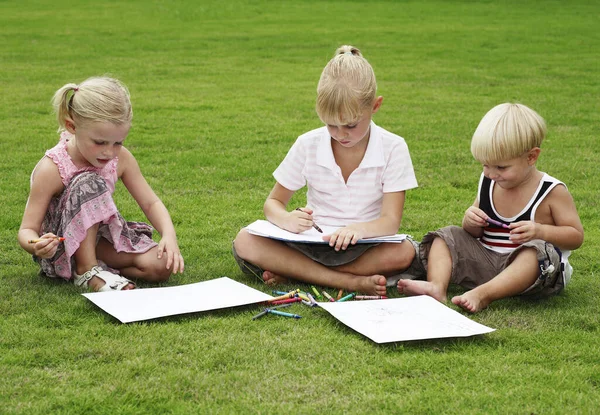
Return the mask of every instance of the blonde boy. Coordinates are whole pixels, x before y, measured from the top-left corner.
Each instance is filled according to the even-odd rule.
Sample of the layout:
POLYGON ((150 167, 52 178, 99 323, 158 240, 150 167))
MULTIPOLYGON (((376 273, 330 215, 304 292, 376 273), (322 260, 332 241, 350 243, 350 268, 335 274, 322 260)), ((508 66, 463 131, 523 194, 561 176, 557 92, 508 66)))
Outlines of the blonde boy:
POLYGON ((495 107, 484 116, 472 138, 471 149, 473 156, 482 163, 483 169, 475 202, 466 210, 461 227, 453 226, 426 234, 420 247, 421 259, 427 270, 427 281, 400 280, 397 285, 400 292, 409 295, 428 295, 442 302, 446 302, 447 290, 450 281, 470 290, 463 294, 452 298, 452 302, 470 312, 477 312, 487 307, 492 301, 515 295, 542 297, 560 292, 572 276, 572 268, 568 262, 569 252, 581 246, 584 236, 583 228, 573 200, 564 183, 537 169, 536 164, 541 151, 540 147, 546 133, 545 122, 535 111, 521 104, 504 103, 495 107))

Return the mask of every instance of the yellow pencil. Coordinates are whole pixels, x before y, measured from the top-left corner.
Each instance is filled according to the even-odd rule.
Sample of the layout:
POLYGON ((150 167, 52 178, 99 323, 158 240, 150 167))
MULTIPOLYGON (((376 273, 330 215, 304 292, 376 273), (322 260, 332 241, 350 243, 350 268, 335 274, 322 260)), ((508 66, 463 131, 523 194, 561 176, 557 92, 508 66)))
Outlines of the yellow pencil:
POLYGON ((287 294, 272 298, 273 299, 268 300, 269 302, 282 300, 295 297, 296 295, 296 294, 301 290, 297 289, 287 293, 287 294))
POLYGON ((45 239, 55 239, 61 242, 65 241, 65 239, 64 237, 60 237, 56 236, 57 237, 49 238, 41 238, 30 240, 28 240, 29 245, 30 244, 34 244, 41 241, 45 239))
POLYGON ((323 295, 331 302, 332 302, 336 301, 332 298, 333 297, 326 292, 326 291, 322 291, 323 295))
POLYGON ((309 301, 310 303, 310 299, 305 295, 301 293, 298 293, 298 297, 302 299, 302 300, 309 301))

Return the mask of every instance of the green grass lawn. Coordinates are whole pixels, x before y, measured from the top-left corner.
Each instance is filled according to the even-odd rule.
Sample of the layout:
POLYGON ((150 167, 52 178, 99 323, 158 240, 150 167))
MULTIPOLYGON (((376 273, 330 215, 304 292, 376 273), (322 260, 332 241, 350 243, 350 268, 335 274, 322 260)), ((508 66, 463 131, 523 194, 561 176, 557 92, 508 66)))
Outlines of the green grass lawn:
MULTIPOLYGON (((0 1, 0 209, 0 413, 520 413, 595 413, 600 405, 600 289, 598 284, 600 124, 599 86, 600 4, 596 1, 425 2, 361 1, 94 1, 4 1, 0 1), (379 345, 347 328, 323 311, 296 305, 291 309, 305 317, 298 321, 271 317, 250 321, 261 308, 252 306, 123 325, 87 301, 73 285, 38 278, 36 266, 16 241, 33 166, 58 138, 49 100, 59 86, 95 75, 112 74, 131 89, 135 122, 125 145, 135 154, 146 177, 172 213, 186 263, 186 273, 173 278, 167 285, 187 284, 227 276, 270 294, 270 289, 238 271, 230 252, 231 242, 240 228, 262 216, 262 204, 274 182, 271 175, 298 135, 321 125, 314 109, 316 84, 323 67, 341 43, 358 46, 375 69, 384 103, 374 122, 407 139, 420 187, 408 193, 401 232, 420 238, 429 230, 458 223, 474 198, 481 167, 470 155, 470 138, 481 117, 498 102, 517 101, 532 107, 546 119, 549 128, 538 168, 566 182, 575 200, 587 234, 585 244, 571 256, 575 274, 565 293, 537 303, 514 298, 500 301, 471 318, 498 331, 474 338, 436 340, 379 345)), ((121 211, 128 220, 144 220, 143 214, 121 184, 114 195, 121 211)), ((302 204, 305 196, 298 193, 291 203, 302 204)))

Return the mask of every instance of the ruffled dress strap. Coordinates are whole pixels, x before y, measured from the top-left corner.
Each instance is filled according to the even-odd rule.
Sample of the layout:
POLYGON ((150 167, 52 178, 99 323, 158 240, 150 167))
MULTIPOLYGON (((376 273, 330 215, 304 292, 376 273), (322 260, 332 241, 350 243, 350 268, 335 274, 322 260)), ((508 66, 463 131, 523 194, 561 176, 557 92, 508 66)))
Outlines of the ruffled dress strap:
POLYGON ((81 172, 88 171, 98 174, 105 179, 112 195, 114 191, 116 182, 118 181, 117 172, 118 158, 111 159, 103 168, 90 167, 78 168, 73 162, 67 150, 68 141, 74 136, 70 133, 64 130, 61 134, 59 142, 55 147, 46 151, 45 155, 53 160, 53 162, 57 165, 63 185, 67 187, 74 177, 81 172))
POLYGON ((77 174, 79 170, 74 164, 67 151, 67 144, 69 139, 72 135, 66 131, 61 133, 59 143, 54 147, 46 151, 45 155, 51 159, 57 165, 62 182, 65 187, 69 184, 73 176, 77 174))

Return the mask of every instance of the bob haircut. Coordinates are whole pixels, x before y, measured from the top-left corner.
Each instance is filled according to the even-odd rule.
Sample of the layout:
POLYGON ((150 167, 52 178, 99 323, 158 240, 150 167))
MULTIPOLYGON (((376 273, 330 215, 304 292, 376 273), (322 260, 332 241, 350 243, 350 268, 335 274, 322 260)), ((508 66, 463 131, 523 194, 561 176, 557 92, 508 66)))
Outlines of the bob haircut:
POLYGON ((492 108, 481 120, 472 138, 471 145, 471 151, 475 159, 484 164, 517 158, 533 148, 540 147, 546 135, 546 125, 544 119, 536 112, 525 105, 514 103, 503 103, 492 108))

